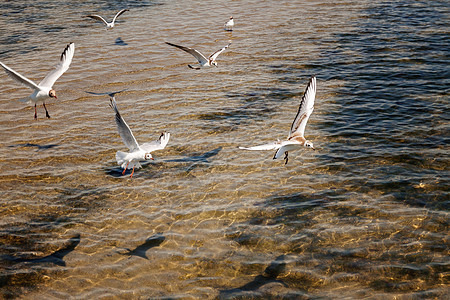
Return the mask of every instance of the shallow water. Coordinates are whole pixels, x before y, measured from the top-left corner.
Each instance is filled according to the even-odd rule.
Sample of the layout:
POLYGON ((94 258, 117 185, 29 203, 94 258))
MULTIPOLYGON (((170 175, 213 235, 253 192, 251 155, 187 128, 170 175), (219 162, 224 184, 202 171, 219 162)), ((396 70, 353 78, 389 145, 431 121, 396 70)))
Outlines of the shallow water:
POLYGON ((0 116, 1 166, 0 186, 4 194, 0 207, 0 294, 2 298, 19 297, 32 299, 157 298, 406 298, 445 298, 449 293, 449 171, 448 152, 449 46, 449 4, 445 1, 364 1, 333 4, 327 1, 196 1, 112 1, 54 2, 18 0, 0 3, 0 61, 38 82, 55 62, 67 43, 73 41, 77 46, 71 67, 55 84, 59 99, 47 104, 52 119, 46 119, 42 106, 38 106, 38 121, 33 120, 34 108, 17 101, 30 93, 1 72, 0 116), (92 96, 84 91, 107 92, 128 88, 116 97, 119 108, 140 143, 156 139, 163 130, 172 133, 168 148, 154 153, 155 161, 145 164, 131 179, 116 165, 114 152, 127 150, 118 136, 107 96, 92 96), (306 129, 306 137, 313 142, 318 151, 303 150, 290 153, 289 164, 272 159, 273 152, 240 151, 237 146, 249 146, 285 138, 310 75, 317 75, 318 89, 314 111, 306 129), (197 71, 186 67, 195 60, 189 55, 163 42, 192 46, 208 55, 231 41, 232 45, 218 58, 219 68, 197 71), (101 24, 82 16, 97 12, 109 19, 123 6, 131 9, 120 17, 114 30, 106 31, 101 24), (232 33, 223 31, 222 25, 233 14, 236 28, 232 33))

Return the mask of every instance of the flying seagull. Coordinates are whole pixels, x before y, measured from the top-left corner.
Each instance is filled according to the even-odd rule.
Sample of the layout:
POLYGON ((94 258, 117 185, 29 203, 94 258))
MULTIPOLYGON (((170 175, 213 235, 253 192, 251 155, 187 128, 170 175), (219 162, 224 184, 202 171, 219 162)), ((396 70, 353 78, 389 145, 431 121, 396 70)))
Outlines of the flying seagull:
POLYGON ((192 55, 198 60, 198 66, 187 65, 191 68, 194 69, 199 69, 207 67, 216 66, 217 68, 217 62, 215 61, 218 56, 219 55, 229 47, 231 43, 230 43, 224 47, 210 55, 207 59, 203 54, 196 50, 191 48, 177 45, 167 42, 165 43, 167 44, 176 47, 191 54, 192 55))
POLYGON ((23 76, 15 71, 4 64, 0 62, 0 64, 4 69, 7 74, 13 79, 18 82, 30 88, 35 91, 31 95, 24 99, 19 100, 28 103, 34 103, 35 111, 34 118, 37 119, 37 113, 36 106, 37 102, 42 102, 46 112, 46 117, 50 119, 50 116, 45 105, 45 101, 48 99, 53 98, 57 99, 56 92, 52 87, 56 81, 64 72, 68 70, 74 55, 75 47, 74 43, 69 43, 66 47, 60 57, 60 62, 56 65, 54 69, 50 71, 44 79, 38 84, 23 76))
POLYGON ((104 18, 99 15, 95 14, 86 16, 87 17, 98 20, 104 23, 105 24, 107 29, 113 29, 114 25, 115 27, 115 22, 118 17, 122 14, 127 11, 129 11, 129 9, 122 9, 115 15, 111 23, 108 23, 104 18))
POLYGON ((277 150, 274 155, 273 159, 277 159, 281 157, 283 153, 285 154, 284 159, 286 165, 288 161, 288 151, 305 147, 315 150, 312 142, 309 141, 304 138, 304 131, 309 118, 314 108, 314 103, 316 92, 316 77, 314 76, 310 78, 310 79, 300 103, 298 111, 290 130, 287 140, 251 147, 239 147, 240 149, 251 150, 277 150))
POLYGON ((124 175, 127 169, 132 169, 131 177, 133 176, 135 167, 140 168, 141 166, 140 161, 153 160, 151 152, 158 150, 164 149, 168 142, 170 137, 170 133, 162 133, 158 140, 149 143, 145 143, 140 146, 134 136, 131 130, 119 112, 114 97, 110 98, 110 105, 115 113, 115 119, 118 131, 124 143, 130 150, 128 153, 120 151, 116 151, 116 159, 118 164, 124 169, 122 173, 124 175))

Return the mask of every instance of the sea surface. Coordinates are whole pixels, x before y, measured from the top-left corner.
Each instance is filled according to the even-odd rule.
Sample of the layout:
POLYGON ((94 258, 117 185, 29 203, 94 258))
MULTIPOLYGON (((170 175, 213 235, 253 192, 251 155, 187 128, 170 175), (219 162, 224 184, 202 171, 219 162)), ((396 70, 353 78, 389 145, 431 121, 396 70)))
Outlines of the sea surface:
POLYGON ((339 1, 212 1, 68 1, 18 0, 0 2, 0 61, 38 83, 55 64, 68 42, 75 42, 75 55, 69 70, 54 84, 59 99, 46 102, 51 118, 46 120, 42 104, 37 107, 38 120, 33 120, 34 108, 18 101, 32 92, 0 72, 0 298, 45 299, 444 299, 450 297, 449 184, 450 5, 448 1, 381 0, 339 1), (130 178, 115 162, 115 152, 128 150, 118 134, 108 96, 96 96, 85 92, 110 92, 127 89, 116 96, 117 106, 140 143, 156 140, 162 132, 171 132, 170 142, 130 178), (290 152, 287 166, 281 159, 273 161, 273 151, 244 151, 237 146, 252 146, 285 139, 310 76, 317 76, 317 97, 305 134, 316 148, 290 152), (192 70, 186 65, 196 63, 191 55, 168 45, 165 41, 195 48, 207 55, 232 42, 231 46, 217 58, 218 68, 192 70), (95 12, 109 20, 123 7, 131 10, 118 17, 115 29, 107 30, 100 22, 84 17, 95 12), (233 15, 235 22, 234 32, 223 31, 223 25, 233 15))

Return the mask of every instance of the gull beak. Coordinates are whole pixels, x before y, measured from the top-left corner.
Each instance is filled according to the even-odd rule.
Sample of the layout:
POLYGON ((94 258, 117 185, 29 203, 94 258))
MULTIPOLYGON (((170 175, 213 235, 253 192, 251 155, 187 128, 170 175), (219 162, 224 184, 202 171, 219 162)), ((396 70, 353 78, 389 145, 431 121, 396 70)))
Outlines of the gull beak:
POLYGON ((153 156, 152 158, 151 156, 151 160, 154 160, 153 156))
POLYGON ((312 149, 313 150, 315 151, 316 150, 313 146, 312 149))

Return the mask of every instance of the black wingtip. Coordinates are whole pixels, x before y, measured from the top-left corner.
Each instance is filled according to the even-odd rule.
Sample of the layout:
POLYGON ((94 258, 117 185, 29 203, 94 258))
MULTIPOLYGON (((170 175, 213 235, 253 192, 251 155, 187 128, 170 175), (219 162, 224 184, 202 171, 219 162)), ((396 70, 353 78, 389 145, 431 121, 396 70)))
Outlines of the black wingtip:
POLYGON ((67 45, 61 55, 60 60, 63 60, 64 56, 65 58, 66 53, 72 44, 73 44, 75 43, 71 42, 68 44, 67 45))
POLYGON ((115 99, 112 97, 110 97, 110 102, 109 106, 113 109, 114 109, 113 100, 115 99))

